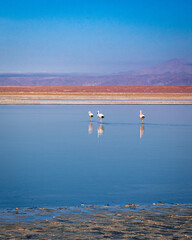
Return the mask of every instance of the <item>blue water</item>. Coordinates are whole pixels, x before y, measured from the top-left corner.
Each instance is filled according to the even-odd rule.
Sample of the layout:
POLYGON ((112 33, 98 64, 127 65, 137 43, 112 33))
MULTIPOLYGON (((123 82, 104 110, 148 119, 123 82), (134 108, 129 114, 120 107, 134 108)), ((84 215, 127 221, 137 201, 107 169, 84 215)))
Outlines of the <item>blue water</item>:
POLYGON ((94 105, 46 105, 10 106, 0 105, 0 208, 30 207, 39 206, 43 207, 68 206, 74 206, 82 203, 91 204, 124 204, 131 203, 146 204, 161 201, 168 203, 175 203, 180 202, 184 203, 192 201, 192 105, 104 105, 100 106, 94 105), (101 125, 96 116, 97 109, 101 111, 105 116, 101 125), (141 108, 146 116, 143 127, 138 115, 141 108), (95 114, 91 125, 88 115, 89 109, 95 114))

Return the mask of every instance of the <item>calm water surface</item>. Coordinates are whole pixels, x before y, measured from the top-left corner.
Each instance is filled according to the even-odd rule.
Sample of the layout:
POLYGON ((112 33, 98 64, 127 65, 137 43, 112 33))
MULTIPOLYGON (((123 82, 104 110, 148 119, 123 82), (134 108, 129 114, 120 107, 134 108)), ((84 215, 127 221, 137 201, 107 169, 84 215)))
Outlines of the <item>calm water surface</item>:
POLYGON ((112 204, 141 203, 146 204, 159 201, 171 203, 182 202, 192 202, 192 105, 186 105, 107 105, 99 106, 53 105, 38 106, 29 105, 27 106, 0 106, 0 208, 47 206, 51 207, 68 205, 69 206, 77 205, 81 203, 92 204, 112 204), (96 117, 97 109, 106 115, 101 125, 96 117), (146 115, 143 127, 138 116, 141 108, 146 115), (90 109, 95 115, 91 125, 87 114, 90 109))

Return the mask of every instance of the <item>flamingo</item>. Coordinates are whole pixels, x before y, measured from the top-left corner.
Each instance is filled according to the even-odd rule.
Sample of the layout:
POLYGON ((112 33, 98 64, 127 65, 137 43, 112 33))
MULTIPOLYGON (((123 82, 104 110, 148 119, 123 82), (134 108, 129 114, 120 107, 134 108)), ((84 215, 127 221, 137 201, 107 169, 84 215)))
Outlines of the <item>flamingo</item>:
POLYGON ((103 117, 104 119, 104 116, 101 112, 100 114, 98 110, 97 112, 97 116, 100 118, 101 122, 103 117))
POLYGON ((140 111, 140 115, 139 116, 142 121, 142 125, 143 123, 143 121, 145 117, 144 113, 143 115, 141 109, 140 111))
POLYGON ((90 121, 92 121, 93 115, 94 114, 90 111, 89 110, 88 114, 90 118, 90 121))

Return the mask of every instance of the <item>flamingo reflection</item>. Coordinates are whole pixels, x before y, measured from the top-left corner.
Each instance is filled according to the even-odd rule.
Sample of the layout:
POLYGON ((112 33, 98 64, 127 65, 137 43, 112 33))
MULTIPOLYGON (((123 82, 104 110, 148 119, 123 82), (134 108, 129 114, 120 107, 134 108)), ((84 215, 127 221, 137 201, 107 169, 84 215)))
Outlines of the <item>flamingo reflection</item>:
POLYGON ((93 129, 93 125, 91 121, 88 127, 88 133, 91 134, 92 134, 93 129))
POLYGON ((140 140, 142 137, 144 132, 144 128, 143 123, 140 127, 140 140))
POLYGON ((102 136, 104 131, 104 126, 103 128, 102 124, 100 124, 97 130, 97 133, 98 137, 102 136))

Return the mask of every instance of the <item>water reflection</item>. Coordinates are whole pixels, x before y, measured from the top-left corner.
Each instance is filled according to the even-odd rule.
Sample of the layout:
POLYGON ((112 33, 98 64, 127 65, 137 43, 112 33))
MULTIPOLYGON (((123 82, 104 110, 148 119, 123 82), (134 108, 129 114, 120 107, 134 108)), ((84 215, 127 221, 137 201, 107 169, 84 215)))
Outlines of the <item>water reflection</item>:
MULTIPOLYGON (((0 105, 0 124, 1 128, 0 141, 0 208, 31 207, 37 206, 42 207, 77 206, 84 202, 89 205, 98 205, 113 204, 120 205, 129 202, 141 204, 149 204, 160 200, 164 202, 190 202, 192 198, 192 176, 191 172, 192 166, 191 158, 192 154, 191 142, 192 130, 192 105, 145 105, 146 112, 151 112, 149 122, 142 125, 140 118, 135 114, 138 110, 138 105, 102 105, 105 114, 109 116, 101 125, 97 119, 91 123, 87 112, 87 105, 56 105, 52 106, 46 105, 0 105)), ((93 111, 97 110, 99 106, 93 106, 93 111)))
MULTIPOLYGON (((102 136, 104 131, 104 127, 103 127, 102 123, 100 123, 98 128, 97 129, 97 135, 98 137, 102 136)), ((91 134, 92 134, 93 130, 93 124, 91 121, 88 126, 88 133, 91 134)))
POLYGON ((102 123, 101 123, 98 128, 97 131, 97 133, 98 137, 102 136, 104 131, 104 127, 103 127, 102 123))
POLYGON ((144 127, 143 123, 140 127, 140 140, 142 138, 144 131, 144 127))
POLYGON ((92 134, 93 130, 93 125, 91 121, 88 127, 88 133, 91 134, 92 134))

